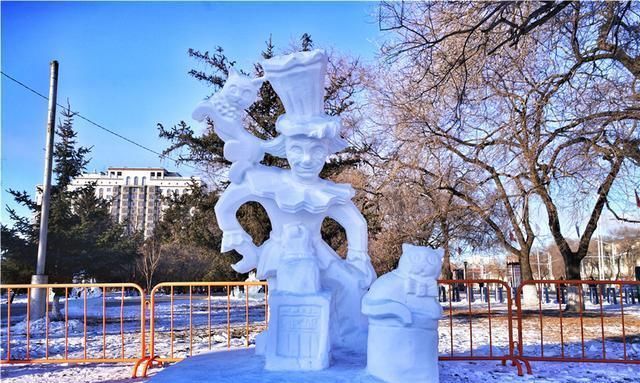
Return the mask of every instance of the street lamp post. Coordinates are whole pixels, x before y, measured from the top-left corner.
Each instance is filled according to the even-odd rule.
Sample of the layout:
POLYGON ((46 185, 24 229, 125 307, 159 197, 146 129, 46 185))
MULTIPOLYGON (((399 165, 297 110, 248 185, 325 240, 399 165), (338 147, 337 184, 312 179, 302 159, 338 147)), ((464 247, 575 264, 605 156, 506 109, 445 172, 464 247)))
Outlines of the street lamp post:
MULTIPOLYGON (((42 199, 40 221, 40 230, 36 274, 32 276, 31 284, 46 284, 48 281, 48 277, 45 273, 45 269, 47 242, 47 236, 50 200, 50 190, 52 167, 53 148, 55 129, 55 122, 57 99, 58 62, 54 60, 50 65, 50 88, 48 102, 48 111, 45 154, 45 161, 43 181, 42 199)), ((44 316, 46 311, 46 305, 48 304, 47 289, 43 288, 31 288, 31 298, 30 311, 32 319, 38 319, 44 316)))

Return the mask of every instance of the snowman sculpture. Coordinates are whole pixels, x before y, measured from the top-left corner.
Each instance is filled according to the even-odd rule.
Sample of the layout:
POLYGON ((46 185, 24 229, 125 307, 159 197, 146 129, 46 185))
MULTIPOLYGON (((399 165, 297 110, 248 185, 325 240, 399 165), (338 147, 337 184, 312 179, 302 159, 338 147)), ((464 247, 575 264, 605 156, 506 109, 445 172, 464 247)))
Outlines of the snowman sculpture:
POLYGON ((366 343, 367 319, 361 313, 362 297, 376 277, 367 252, 367 222, 351 200, 355 192, 349 184, 338 184, 318 177, 328 156, 345 148, 347 143, 340 137, 341 123, 339 118, 324 113, 324 91, 327 57, 323 51, 316 50, 275 57, 261 63, 265 76, 258 79, 252 79, 231 71, 222 90, 196 108, 193 117, 200 121, 210 118, 216 133, 225 141, 224 157, 233 163, 229 173, 230 183, 215 207, 216 217, 223 232, 222 251, 235 250, 244 257, 232 267, 241 274, 256 269, 258 278, 269 282, 269 329, 258 337, 256 349, 265 354, 265 369, 270 370, 317 370, 329 367, 331 347, 363 350, 366 343), (244 110, 252 104, 263 81, 269 81, 287 111, 277 119, 276 126, 279 136, 269 141, 259 139, 243 128, 244 110), (273 229, 268 240, 258 247, 237 221, 236 214, 241 205, 251 201, 259 202, 268 214, 273 229), (325 217, 331 217, 345 228, 348 244, 347 259, 341 259, 321 237, 320 228, 325 217), (275 168, 259 164, 265 153, 287 159, 291 169, 275 168))

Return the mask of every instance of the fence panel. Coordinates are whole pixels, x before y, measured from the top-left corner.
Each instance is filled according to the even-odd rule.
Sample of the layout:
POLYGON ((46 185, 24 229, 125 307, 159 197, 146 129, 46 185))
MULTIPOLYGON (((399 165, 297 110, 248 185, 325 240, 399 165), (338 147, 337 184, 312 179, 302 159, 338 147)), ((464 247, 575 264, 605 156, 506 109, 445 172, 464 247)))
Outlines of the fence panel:
POLYGON ((640 281, 601 281, 553 280, 551 281, 526 281, 518 289, 517 315, 518 327, 518 355, 530 361, 587 362, 620 363, 640 364, 640 302, 638 298, 640 291, 640 281), (536 289, 536 300, 524 303, 522 291, 527 287, 536 289))
POLYGON ((475 280, 439 280, 440 300, 444 313, 439 325, 439 359, 444 361, 471 360, 485 361, 496 360, 500 361, 504 364, 509 361, 518 368, 518 374, 523 375, 523 363, 526 368, 527 372, 531 373, 529 364, 518 357, 514 352, 514 344, 512 318, 512 309, 513 303, 510 287, 503 281, 491 279, 479 279, 475 280))
POLYGON ((98 283, 94 284, 42 284, 0 285, 0 364, 69 363, 99 362, 103 363, 136 362, 145 356, 145 333, 144 292, 138 285, 129 283, 98 283), (31 318, 32 289, 44 289, 46 299, 45 312, 43 318, 31 318))
POLYGON ((221 348, 248 347, 254 343, 256 335, 266 329, 268 314, 268 287, 266 282, 186 282, 182 283, 161 283, 154 287, 150 295, 150 353, 144 364, 142 376, 146 376, 147 370, 154 363, 175 362, 199 353, 221 348))

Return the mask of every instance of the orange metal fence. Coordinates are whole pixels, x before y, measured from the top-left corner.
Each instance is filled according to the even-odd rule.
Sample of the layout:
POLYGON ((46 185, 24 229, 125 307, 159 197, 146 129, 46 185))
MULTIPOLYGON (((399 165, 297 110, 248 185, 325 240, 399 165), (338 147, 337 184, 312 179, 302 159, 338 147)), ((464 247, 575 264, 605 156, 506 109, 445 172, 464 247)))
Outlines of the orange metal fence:
POLYGON ((512 315, 512 307, 513 303, 510 287, 503 281, 492 279, 479 279, 475 280, 438 280, 440 291, 439 297, 444 313, 439 325, 439 360, 446 361, 455 361, 468 360, 485 361, 498 360, 504 364, 508 361, 518 368, 518 375, 523 375, 523 364, 526 368, 527 373, 531 374, 531 368, 528 362, 514 353, 514 347, 512 315))
POLYGON ((136 362, 145 356, 145 327, 144 292, 138 285, 129 283, 103 283, 101 284, 28 284, 0 285, 0 295, 2 299, 0 343, 2 344, 0 363, 9 364, 112 362, 136 362), (32 318, 32 289, 45 289, 46 302, 44 316, 40 318, 32 318))
MULTIPOLYGON (((155 363, 176 362, 200 352, 212 350, 216 346, 224 345, 228 348, 240 346, 248 347, 252 342, 251 337, 266 329, 268 314, 268 287, 266 282, 195 282, 173 283, 159 283, 150 293, 150 338, 149 355, 138 364, 143 365, 142 376, 146 376, 148 369, 155 363)), ((136 375, 137 365, 134 369, 134 378, 136 375)))
MULTIPOLYGON (((133 377, 142 366, 144 377, 151 365, 178 361, 195 354, 221 347, 248 347, 256 334, 266 329, 268 322, 268 287, 266 282, 186 282, 158 284, 151 290, 148 301, 139 285, 127 283, 82 284, 0 285, 0 364, 43 363, 135 362, 133 377), (46 289, 47 303, 44 318, 34 320, 31 316, 31 289, 46 289)), ((445 361, 476 360, 510 362, 518 368, 518 374, 531 373, 530 361, 623 363, 640 364, 640 353, 636 348, 640 338, 640 281, 526 281, 515 290, 501 280, 483 279, 479 280, 439 280, 440 300, 444 314, 439 326, 439 359, 445 361)))
POLYGON ((640 340, 640 302, 636 302, 640 296, 640 281, 622 281, 538 280, 524 282, 518 289, 517 299, 518 349, 519 356, 529 361, 619 363, 640 364, 640 353, 633 348, 640 340), (523 298, 526 288, 535 289, 534 300, 526 302, 523 298))

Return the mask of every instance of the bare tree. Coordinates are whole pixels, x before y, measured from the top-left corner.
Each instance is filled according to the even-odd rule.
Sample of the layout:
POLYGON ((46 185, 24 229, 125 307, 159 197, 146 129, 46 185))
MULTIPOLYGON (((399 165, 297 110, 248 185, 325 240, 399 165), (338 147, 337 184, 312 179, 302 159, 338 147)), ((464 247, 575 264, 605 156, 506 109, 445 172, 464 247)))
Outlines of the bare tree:
POLYGON ((154 282, 154 276, 161 262, 163 257, 162 244, 160 236, 157 230, 154 230, 151 236, 145 239, 140 252, 141 254, 137 260, 137 267, 144 279, 147 293, 150 292, 154 282))
POLYGON ((399 141, 421 157, 418 166, 436 182, 481 217, 505 248, 520 259, 523 279, 532 279, 529 257, 534 238, 530 223, 532 205, 543 205, 552 236, 565 262, 567 279, 580 279, 580 266, 604 209, 620 220, 638 222, 637 213, 629 212, 628 195, 621 191, 637 188, 640 155, 638 91, 640 28, 638 3, 519 2, 489 3, 430 3, 382 4, 386 23, 393 31, 382 51, 389 68, 380 94, 386 108, 394 110, 392 119, 399 141), (582 212, 587 222, 576 245, 572 247, 567 237, 571 231, 561 225, 563 216, 570 216, 573 212, 582 212), (431 168, 435 160, 442 156, 453 159, 451 166, 458 186, 431 168), (469 185, 464 191, 459 185, 469 185))

